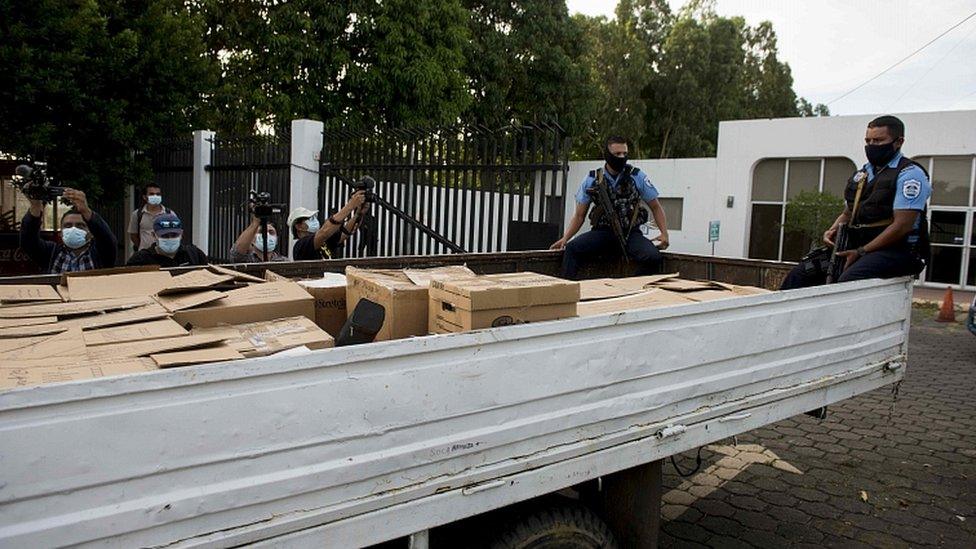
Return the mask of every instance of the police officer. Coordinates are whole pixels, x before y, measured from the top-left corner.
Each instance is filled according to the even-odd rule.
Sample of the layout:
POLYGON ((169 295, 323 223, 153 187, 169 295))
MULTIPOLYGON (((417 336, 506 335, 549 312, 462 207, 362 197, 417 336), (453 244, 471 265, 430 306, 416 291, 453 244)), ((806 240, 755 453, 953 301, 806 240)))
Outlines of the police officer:
MULTIPOLYGON (((905 130, 903 122, 894 116, 881 116, 868 123, 865 138, 865 152, 868 162, 850 177, 845 190, 846 209, 823 235, 823 241, 833 248, 839 225, 846 224, 848 235, 847 249, 836 253, 846 261, 838 282, 875 278, 888 278, 918 274, 924 267, 928 252, 928 235, 926 217, 926 202, 931 192, 931 184, 924 168, 901 153, 905 130)), ((824 284, 827 274, 801 262, 784 280, 781 290, 824 284)))
POLYGON ((657 198, 659 193, 644 172, 628 164, 628 147, 626 138, 614 136, 606 140, 604 149, 605 167, 590 172, 575 195, 576 208, 563 237, 553 244, 550 249, 559 250, 564 248, 563 267, 563 276, 570 279, 576 279, 582 263, 601 254, 611 253, 622 254, 622 250, 610 216, 616 216, 626 240, 627 256, 636 263, 636 275, 654 274, 659 272, 663 260, 659 250, 667 249, 669 242, 665 213, 657 198), (576 238, 572 238, 582 227, 593 199, 592 193, 599 185, 605 185, 615 212, 608 212, 596 205, 590 216, 592 227, 590 231, 576 238), (643 203, 649 207, 661 235, 652 240, 658 242, 657 247, 641 233, 640 226, 647 222, 648 215, 643 203))

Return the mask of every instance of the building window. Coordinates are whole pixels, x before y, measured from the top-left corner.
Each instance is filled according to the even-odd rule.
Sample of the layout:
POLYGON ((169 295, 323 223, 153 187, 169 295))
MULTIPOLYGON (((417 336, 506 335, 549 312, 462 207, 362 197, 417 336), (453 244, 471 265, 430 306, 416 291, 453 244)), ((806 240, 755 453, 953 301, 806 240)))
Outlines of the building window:
POLYGON ((752 182, 750 236, 748 257, 758 259, 796 261, 808 251, 813 242, 808 236, 783 230, 785 204, 803 192, 823 192, 842 198, 847 181, 856 168, 855 164, 845 157, 821 158, 767 159, 760 161, 754 168, 752 182))
MULTIPOLYGON (((671 230, 678 231, 682 229, 683 205, 683 198, 667 198, 659 197, 658 200, 664 211, 669 231, 671 230)), ((650 215, 649 223, 656 229, 652 215, 650 215)))
POLYGON ((928 218, 931 244, 931 252, 924 276, 926 282, 976 288, 976 198, 974 194, 976 190, 976 155, 966 156, 927 156, 913 158, 929 172, 932 185, 932 193, 929 202, 928 218))

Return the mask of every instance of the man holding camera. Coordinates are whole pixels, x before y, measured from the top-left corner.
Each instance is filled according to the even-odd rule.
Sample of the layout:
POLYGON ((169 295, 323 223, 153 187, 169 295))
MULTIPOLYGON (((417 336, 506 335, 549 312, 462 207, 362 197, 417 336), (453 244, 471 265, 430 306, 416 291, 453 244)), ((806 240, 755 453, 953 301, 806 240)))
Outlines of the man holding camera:
POLYGON ((117 241, 107 223, 96 213, 90 209, 84 192, 70 188, 64 188, 62 199, 73 206, 61 216, 61 243, 41 240, 40 233, 46 206, 45 201, 30 199, 30 207, 21 222, 20 235, 20 248, 46 273, 55 274, 84 271, 115 266, 117 241))
POLYGON ((156 242, 152 243, 148 248, 140 250, 131 256, 127 264, 128 266, 147 265, 157 265, 164 268, 187 266, 200 266, 207 265, 209 261, 205 253, 193 244, 182 242, 183 229, 181 221, 175 213, 165 213, 155 218, 153 222, 154 235, 156 242))
POLYGON ((830 270, 840 273, 837 282, 916 275, 924 269, 928 254, 928 232, 926 218, 926 203, 932 189, 928 175, 922 166, 902 154, 905 130, 904 122, 893 116, 881 116, 868 123, 865 136, 865 154, 868 162, 851 176, 845 190, 846 208, 823 235, 823 242, 833 249, 842 228, 846 234, 846 245, 835 251, 836 259, 843 263, 837 268, 830 264, 823 268, 822 253, 830 254, 829 249, 821 249, 810 253, 789 273, 781 286, 782 290, 825 284, 830 270))
POLYGON ((230 251, 230 258, 233 263, 251 263, 264 262, 265 243, 268 255, 268 261, 288 261, 287 257, 283 256, 276 251, 278 240, 276 227, 272 222, 267 222, 267 239, 265 240, 261 227, 261 220, 256 216, 252 214, 251 222, 238 237, 230 251))
POLYGON ((355 232, 364 211, 368 206, 365 191, 356 191, 342 209, 328 217, 325 224, 320 225, 317 218, 317 211, 299 207, 289 214, 288 223, 295 241, 293 248, 293 259, 298 260, 338 259, 341 254, 341 247, 347 237, 355 232))
POLYGON ((153 225, 155 218, 166 213, 172 213, 171 210, 162 205, 162 198, 161 189, 156 183, 147 183, 143 189, 142 196, 143 206, 132 212, 128 229, 128 234, 135 251, 149 248, 156 240, 153 225))

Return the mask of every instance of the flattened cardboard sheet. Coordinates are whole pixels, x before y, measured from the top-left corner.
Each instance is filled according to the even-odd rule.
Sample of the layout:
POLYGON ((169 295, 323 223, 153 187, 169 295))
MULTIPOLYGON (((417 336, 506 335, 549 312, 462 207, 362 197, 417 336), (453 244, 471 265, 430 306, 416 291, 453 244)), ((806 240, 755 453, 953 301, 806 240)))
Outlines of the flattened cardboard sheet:
POLYGON ((215 273, 220 274, 229 275, 240 281, 262 283, 266 281, 262 278, 244 273, 218 265, 213 264, 209 264, 207 268, 215 273))
POLYGON ((53 301, 60 302, 62 297, 53 286, 47 285, 0 285, 0 302, 5 303, 12 303, 53 301))
POLYGON ((226 294, 213 290, 195 291, 194 292, 156 296, 156 301, 169 312, 176 312, 182 310, 188 309, 213 302, 224 298, 226 294))
POLYGON ((57 321, 57 317, 52 315, 53 316, 45 316, 26 318, 22 318, 6 319, 0 318, 0 328, 4 328, 21 327, 39 325, 50 324, 57 321))
POLYGON ((67 276, 67 283, 70 299, 74 301, 85 301, 126 297, 147 297, 157 293, 170 285, 172 277, 168 271, 147 271, 94 276, 67 276))
POLYGON ((226 343, 239 352, 248 357, 271 355, 295 347, 306 347, 310 349, 320 349, 334 347, 334 341, 332 337, 309 319, 303 316, 230 326, 194 329, 192 334, 209 335, 226 338, 226 343))
POLYGON ((580 302, 577 307, 578 316, 590 316, 613 313, 624 311, 645 309, 694 303, 694 301, 679 293, 656 289, 651 289, 638 294, 601 300, 580 302))
POLYGON ((83 335, 86 345, 90 346, 173 337, 184 336, 190 333, 181 326, 169 318, 164 319, 86 331, 83 335))
POLYGON ((41 336, 29 338, 5 340, 0 340, 0 368, 18 367, 27 361, 60 357, 75 360, 81 360, 84 356, 86 346, 80 328, 72 328, 64 332, 47 336, 41 336), (20 346, 20 342, 28 344, 20 346))
POLYGON ((122 357, 140 357, 154 354, 214 345, 222 342, 224 337, 210 335, 191 335, 133 342, 100 345, 87 348, 88 359, 95 361, 105 358, 122 357))
POLYGON ((198 364, 223 361, 243 359, 243 355, 230 346, 225 345, 216 347, 183 351, 151 354, 150 357, 158 368, 165 368, 198 364))
POLYGON ((61 303, 50 303, 0 308, 0 319, 13 319, 56 316, 60 318, 70 316, 134 308, 154 303, 150 296, 141 296, 139 297, 126 297, 114 299, 61 303))
POLYGON ((465 266, 445 266, 428 269, 404 269, 403 273, 414 285, 427 288, 430 286, 430 281, 434 278, 443 278, 450 279, 477 276, 475 273, 465 266))
POLYGON ((55 365, 24 368, 0 368, 0 390, 54 383, 59 383, 153 371, 158 369, 154 362, 148 358, 124 358, 120 359, 103 359, 96 363, 88 362, 70 366, 59 366, 55 365))
POLYGON ((198 269, 184 274, 172 277, 167 287, 155 292, 160 296, 172 294, 176 294, 198 290, 202 290, 229 283, 234 281, 236 277, 226 274, 221 274, 215 273, 207 269, 198 269))
POLYGON ((57 323, 64 326, 77 327, 86 330, 139 322, 167 317, 169 313, 161 306, 153 302, 139 307, 114 311, 102 314, 97 314, 68 318, 57 323))

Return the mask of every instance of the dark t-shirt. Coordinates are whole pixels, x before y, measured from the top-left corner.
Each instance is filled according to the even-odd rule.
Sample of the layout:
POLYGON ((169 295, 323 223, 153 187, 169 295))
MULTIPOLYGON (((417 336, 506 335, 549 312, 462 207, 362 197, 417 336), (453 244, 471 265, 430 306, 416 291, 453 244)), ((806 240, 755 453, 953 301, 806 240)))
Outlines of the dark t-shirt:
POLYGON ((209 262, 205 253, 193 244, 185 243, 181 245, 174 257, 171 258, 167 256, 159 254, 156 250, 157 245, 155 242, 151 247, 144 249, 138 251, 131 256, 127 263, 128 266, 143 265, 158 265, 164 268, 184 266, 196 266, 207 265, 209 262))
POLYGON ((333 259, 338 259, 342 257, 342 249, 339 243, 341 236, 341 232, 337 232, 326 241, 326 247, 329 251, 329 255, 321 250, 314 247, 314 234, 309 234, 297 240, 293 247, 293 256, 294 260, 310 260, 333 259))

